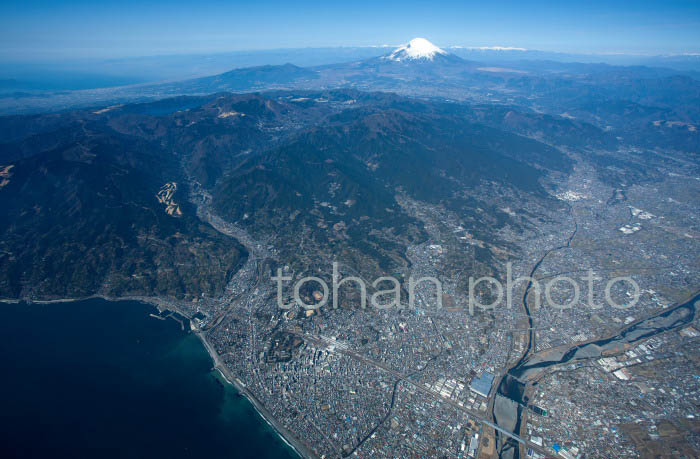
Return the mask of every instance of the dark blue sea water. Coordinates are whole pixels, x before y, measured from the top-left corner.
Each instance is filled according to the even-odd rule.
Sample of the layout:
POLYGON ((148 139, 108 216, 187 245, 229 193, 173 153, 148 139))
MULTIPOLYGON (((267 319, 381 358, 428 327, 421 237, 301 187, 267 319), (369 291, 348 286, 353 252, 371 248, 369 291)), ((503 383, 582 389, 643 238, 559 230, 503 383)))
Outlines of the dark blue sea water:
POLYGON ((182 330, 178 321, 152 319, 148 314, 157 312, 154 308, 137 302, 107 302, 100 299, 77 302, 42 305, 2 304, 0 326, 0 457, 143 458, 148 457, 263 458, 296 457, 259 415, 245 398, 238 395, 235 389, 220 382, 218 374, 212 371, 212 361, 197 337, 182 330))

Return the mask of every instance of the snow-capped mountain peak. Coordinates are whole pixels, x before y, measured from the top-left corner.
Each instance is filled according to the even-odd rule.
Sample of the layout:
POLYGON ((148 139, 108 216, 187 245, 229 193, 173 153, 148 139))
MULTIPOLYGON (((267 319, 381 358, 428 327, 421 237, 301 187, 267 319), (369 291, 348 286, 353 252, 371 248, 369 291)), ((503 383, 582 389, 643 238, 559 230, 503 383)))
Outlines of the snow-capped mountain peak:
POLYGON ((431 60, 431 62, 436 55, 447 55, 448 53, 442 49, 436 46, 425 38, 414 38, 408 43, 396 49, 388 56, 386 58, 393 61, 414 60, 420 59, 431 60))

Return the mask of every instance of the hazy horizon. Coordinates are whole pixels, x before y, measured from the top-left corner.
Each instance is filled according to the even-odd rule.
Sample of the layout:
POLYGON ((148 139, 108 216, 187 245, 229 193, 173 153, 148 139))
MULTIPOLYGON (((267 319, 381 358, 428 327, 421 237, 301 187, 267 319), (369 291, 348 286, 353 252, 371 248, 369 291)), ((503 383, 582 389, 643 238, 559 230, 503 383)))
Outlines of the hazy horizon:
POLYGON ((0 60, 93 59, 110 59, 182 54, 211 54, 227 52, 284 49, 394 45, 406 42, 415 37, 425 37, 440 46, 482 47, 487 46, 516 47, 552 52, 594 54, 616 53, 650 55, 700 53, 700 3, 683 1, 642 3, 625 1, 610 4, 600 1, 585 3, 535 1, 526 5, 511 1, 492 2, 487 5, 475 2, 444 2, 438 5, 412 1, 390 2, 379 5, 363 2, 350 6, 339 2, 288 4, 276 1, 227 3, 209 0, 195 7, 182 2, 156 2, 146 5, 109 1, 96 4, 89 2, 33 1, 0 6, 0 60))

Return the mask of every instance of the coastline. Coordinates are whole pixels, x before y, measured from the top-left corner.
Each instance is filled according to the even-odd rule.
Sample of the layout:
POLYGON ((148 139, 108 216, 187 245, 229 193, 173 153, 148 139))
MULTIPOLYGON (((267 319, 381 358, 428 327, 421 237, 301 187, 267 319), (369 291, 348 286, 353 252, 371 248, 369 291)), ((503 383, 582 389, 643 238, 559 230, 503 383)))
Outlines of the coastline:
POLYGON ((43 300, 28 298, 0 298, 0 303, 15 304, 23 302, 30 304, 53 304, 75 302, 93 299, 100 299, 111 302, 128 301, 135 301, 144 303, 155 306, 160 310, 168 310, 182 314, 182 313, 172 306, 179 300, 156 297, 142 296, 133 296, 115 297, 99 294, 94 294, 82 297, 66 298, 58 298, 43 300))
POLYGON ((285 427, 277 421, 274 417, 244 384, 237 378, 232 375, 221 361, 217 352, 215 351, 202 332, 198 330, 193 330, 193 332, 201 341, 215 364, 214 368, 218 371, 226 381, 230 384, 251 403, 261 417, 270 425, 286 444, 287 444, 301 457, 305 459, 315 459, 318 457, 285 427))
MULTIPOLYGON (((233 376, 221 361, 218 354, 208 341, 202 332, 190 326, 190 331, 197 336, 214 363, 214 368, 221 374, 223 378, 248 400, 261 417, 292 450, 303 459, 317 459, 317 455, 292 434, 289 430, 276 420, 272 414, 239 379, 233 376)), ((60 298, 48 300, 18 299, 10 299, 4 298, 0 299, 0 303, 9 304, 27 303, 32 304, 54 304, 76 302, 94 299, 100 299, 111 302, 128 301, 134 301, 154 306, 161 312, 167 310, 181 315, 189 320, 175 305, 172 301, 156 297, 110 297, 103 295, 96 294, 78 298, 60 298)))

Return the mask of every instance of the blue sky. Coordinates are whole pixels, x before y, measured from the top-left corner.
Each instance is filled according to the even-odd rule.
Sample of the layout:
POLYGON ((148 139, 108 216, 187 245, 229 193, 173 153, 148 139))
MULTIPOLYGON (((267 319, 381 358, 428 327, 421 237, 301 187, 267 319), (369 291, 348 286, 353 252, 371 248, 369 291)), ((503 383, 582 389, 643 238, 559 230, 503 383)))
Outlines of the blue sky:
POLYGON ((509 1, 371 1, 358 0, 338 2, 282 1, 201 1, 197 3, 177 0, 143 2, 130 0, 114 1, 52 1, 16 0, 0 4, 0 59, 32 59, 97 57, 101 58, 186 53, 203 53, 291 47, 357 46, 403 43, 416 36, 426 37, 440 46, 512 46, 555 51, 575 52, 680 53, 700 51, 700 1, 509 1))

